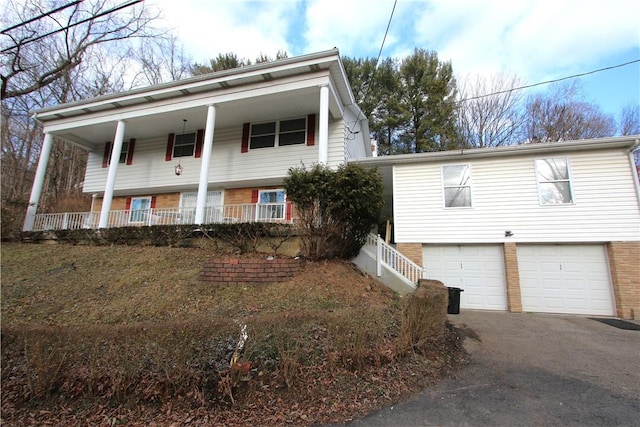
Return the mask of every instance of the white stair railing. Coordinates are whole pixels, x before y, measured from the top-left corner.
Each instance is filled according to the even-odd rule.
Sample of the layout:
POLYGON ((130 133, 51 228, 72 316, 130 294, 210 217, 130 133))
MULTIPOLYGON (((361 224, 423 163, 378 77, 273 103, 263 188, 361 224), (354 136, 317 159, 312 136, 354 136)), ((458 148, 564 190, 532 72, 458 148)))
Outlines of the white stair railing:
POLYGON ((382 267, 384 266, 395 271, 407 279, 412 285, 415 288, 419 279, 426 278, 425 269, 411 260, 396 249, 386 243, 379 235, 369 234, 366 241, 365 245, 370 251, 374 251, 376 262, 376 273, 379 278, 382 274, 382 267))

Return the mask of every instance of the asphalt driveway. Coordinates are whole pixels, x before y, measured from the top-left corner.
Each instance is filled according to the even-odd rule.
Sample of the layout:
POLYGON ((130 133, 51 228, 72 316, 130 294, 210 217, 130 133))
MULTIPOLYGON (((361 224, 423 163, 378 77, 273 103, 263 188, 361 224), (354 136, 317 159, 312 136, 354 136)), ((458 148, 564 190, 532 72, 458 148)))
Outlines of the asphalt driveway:
POLYGON ((449 315, 450 321, 467 332, 465 347, 470 353, 471 363, 460 371, 455 378, 448 379, 407 401, 372 414, 350 424, 357 427, 372 426, 548 426, 555 425, 640 426, 640 331, 620 329, 586 317, 578 316, 477 311, 464 311, 459 315, 449 315))

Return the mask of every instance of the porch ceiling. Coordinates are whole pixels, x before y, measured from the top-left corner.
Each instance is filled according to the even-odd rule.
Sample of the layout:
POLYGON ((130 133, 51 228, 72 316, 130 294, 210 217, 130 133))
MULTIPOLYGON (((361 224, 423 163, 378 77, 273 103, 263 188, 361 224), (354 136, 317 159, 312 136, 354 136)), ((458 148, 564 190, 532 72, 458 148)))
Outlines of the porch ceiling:
MULTIPOLYGON (((216 103, 216 129, 239 126, 247 122, 256 122, 302 116, 318 112, 320 100, 319 88, 315 87, 308 87, 299 90, 267 95, 259 97, 216 103)), ((207 109, 206 105, 187 108, 161 112, 156 114, 144 115, 126 120, 125 133, 125 140, 135 138, 139 140, 161 136, 182 131, 183 119, 187 120, 185 127, 186 132, 205 128, 207 109)), ((53 132, 55 136, 77 144, 90 151, 103 149, 105 141, 113 141, 116 129, 116 121, 111 121, 63 129, 53 132)), ((338 113, 336 100, 332 99, 330 103, 330 110, 333 114, 338 113)))

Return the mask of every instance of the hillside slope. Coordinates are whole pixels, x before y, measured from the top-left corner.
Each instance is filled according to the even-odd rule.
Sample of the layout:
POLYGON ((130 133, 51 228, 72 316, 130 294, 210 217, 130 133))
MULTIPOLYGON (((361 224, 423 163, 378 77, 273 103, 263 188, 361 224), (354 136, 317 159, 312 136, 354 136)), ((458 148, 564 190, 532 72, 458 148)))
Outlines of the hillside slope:
MULTIPOLYGON (((74 424, 79 420, 99 424, 107 419, 132 425, 167 424, 189 420, 192 425, 280 425, 308 425, 349 420, 405 397, 453 370, 465 358, 457 335, 451 331, 427 349, 409 350, 398 345, 404 302, 377 281, 361 273, 352 263, 338 261, 308 262, 297 276, 284 282, 265 285, 217 285, 198 281, 199 271, 206 258, 236 256, 207 249, 119 246, 105 247, 58 245, 2 244, 2 421, 8 425, 74 424), (230 360, 243 324, 249 337, 234 366, 230 360)), ((247 257, 263 257, 267 255, 251 254, 247 257)))

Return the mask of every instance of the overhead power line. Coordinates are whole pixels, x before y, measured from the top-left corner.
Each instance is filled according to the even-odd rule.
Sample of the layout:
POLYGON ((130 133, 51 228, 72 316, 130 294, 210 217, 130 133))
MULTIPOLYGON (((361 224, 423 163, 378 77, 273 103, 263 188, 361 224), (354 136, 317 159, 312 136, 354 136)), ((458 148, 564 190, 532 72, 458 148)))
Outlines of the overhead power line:
MULTIPOLYGON (((363 99, 367 100, 371 87, 371 83, 372 83, 377 69, 377 65, 380 59, 386 40, 389 30, 394 14, 397 3, 397 0, 394 0, 394 4, 391 12, 385 32, 381 44, 378 55, 374 64, 374 68, 372 73, 367 84, 367 90, 363 99)), ((354 122, 353 127, 359 120, 361 115, 363 114, 361 110, 360 111, 354 122)), ((352 131, 347 125, 347 130, 353 135, 358 132, 352 131)))
POLYGON ((80 3, 85 0, 78 0, 71 3, 64 5, 45 13, 39 15, 5 29, 1 30, 0 34, 4 34, 12 30, 28 24, 35 21, 58 12, 72 6, 76 5, 80 3))
POLYGON ((627 62, 594 70, 586 72, 555 79, 540 82, 509 89, 482 95, 475 96, 456 101, 456 104, 468 101, 497 95, 530 88, 534 87, 558 82, 566 80, 580 77, 625 66, 640 62, 640 59, 627 62))
POLYGON ((49 36, 93 20, 100 17, 110 14, 144 1, 145 0, 133 0, 123 4, 107 10, 95 15, 90 17, 71 24, 67 26, 50 32, 14 45, 10 47, 3 49, 0 53, 5 53, 11 51, 11 50, 42 39, 49 36))

